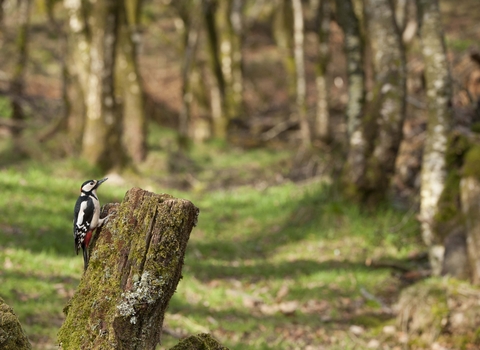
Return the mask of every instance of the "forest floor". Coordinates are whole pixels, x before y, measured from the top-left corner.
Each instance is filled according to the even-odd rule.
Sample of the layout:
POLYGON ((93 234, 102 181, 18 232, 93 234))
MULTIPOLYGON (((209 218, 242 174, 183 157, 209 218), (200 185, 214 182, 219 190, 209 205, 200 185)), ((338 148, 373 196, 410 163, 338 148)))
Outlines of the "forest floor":
MULTIPOLYGON (((98 193, 102 202, 119 202, 130 187, 137 186, 159 193, 164 192, 190 200, 201 209, 198 226, 193 230, 187 251, 182 279, 168 309, 161 349, 166 349, 177 343, 179 337, 209 331, 226 346, 233 349, 355 349, 378 345, 385 349, 400 349, 406 338, 396 324, 393 306, 400 290, 411 282, 401 271, 423 269, 417 222, 412 211, 398 211, 386 205, 373 212, 367 212, 339 197, 327 179, 321 177, 295 183, 287 178, 292 151, 261 149, 250 151, 211 144, 195 148, 191 163, 185 163, 182 173, 192 185, 187 192, 165 187, 170 178, 179 177, 158 165, 168 163, 161 145, 149 155, 149 174, 111 174, 98 193), (218 188, 217 180, 223 182, 222 188, 218 188)), ((21 161, 0 169, 0 206, 2 213, 0 244, 0 295, 17 313, 35 349, 55 349, 56 334, 63 320, 62 309, 75 291, 82 273, 82 258, 74 255, 71 227, 72 210, 79 186, 86 175, 79 170, 82 166, 70 161, 57 161, 46 164, 33 161, 21 161)), ((151 140, 174 141, 174 135, 155 126, 151 140)))
MULTIPOLYGON (((312 178, 298 173, 299 155, 286 139, 256 148, 239 147, 213 142, 195 147, 186 158, 181 156, 170 146, 175 143, 175 133, 153 122, 149 129, 149 157, 137 170, 121 174, 108 174, 109 179, 99 191, 101 203, 121 201, 126 191, 135 186, 159 193, 164 192, 191 200, 200 210, 199 224, 191 234, 182 279, 172 300, 165 319, 161 349, 167 349, 177 343, 179 337, 209 331, 229 349, 404 349, 409 340, 396 320, 395 304, 401 290, 422 277, 426 262, 414 205, 396 209, 387 203, 370 212, 341 198, 331 180, 321 172, 332 164, 323 164, 312 178)), ((21 159, 2 152, 10 146, 0 137, 0 295, 16 312, 35 349, 56 349, 56 334, 64 319, 62 310, 78 285, 82 272, 82 258, 74 255, 71 223, 73 207, 81 183, 90 175, 85 165, 72 160, 57 159, 58 145, 44 145, 50 153, 41 148, 32 151, 33 160, 21 159)), ((59 49, 48 37, 52 34, 38 26, 26 87, 35 117, 33 134, 58 115, 61 95, 60 67, 55 59, 59 49)), ((150 40, 143 49, 142 68, 148 93, 161 109, 159 114, 174 115, 178 109, 180 97, 178 65, 173 45, 158 56, 158 45, 164 45, 168 30, 151 26, 150 40)), ((469 47, 478 42, 480 30, 470 6, 477 6, 476 2, 444 0, 442 4, 446 18, 447 43, 456 55, 451 61, 458 67, 456 80, 462 84, 473 68, 460 64, 469 47)), ((278 63, 267 62, 270 56, 253 49, 259 42, 251 42, 250 73, 278 79, 259 84, 250 98, 258 105, 264 104, 262 115, 266 121, 287 104, 286 94, 277 92, 276 86, 284 86, 278 63)), ((333 109, 342 104, 344 87, 333 92, 333 109)), ((1 68, 7 72, 9 53, 2 47, 1 68)), ((8 109, 8 100, 0 95, 0 115, 8 109)), ((447 338, 437 343, 439 349, 452 347, 447 338)), ((332 66, 330 74, 341 76, 343 70, 332 66)))

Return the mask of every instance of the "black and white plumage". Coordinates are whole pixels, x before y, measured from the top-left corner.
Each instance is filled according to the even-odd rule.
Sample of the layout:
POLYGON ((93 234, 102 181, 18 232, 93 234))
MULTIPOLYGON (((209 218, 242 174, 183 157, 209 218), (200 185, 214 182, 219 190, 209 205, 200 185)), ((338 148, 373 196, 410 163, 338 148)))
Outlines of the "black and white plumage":
POLYGON ((101 184, 107 180, 107 178, 100 180, 89 180, 84 182, 81 186, 81 193, 76 202, 74 210, 73 232, 75 243, 75 251, 78 256, 79 249, 82 248, 84 261, 84 269, 87 269, 89 259, 88 246, 94 230, 102 225, 109 217, 100 218, 100 203, 96 191, 101 184))

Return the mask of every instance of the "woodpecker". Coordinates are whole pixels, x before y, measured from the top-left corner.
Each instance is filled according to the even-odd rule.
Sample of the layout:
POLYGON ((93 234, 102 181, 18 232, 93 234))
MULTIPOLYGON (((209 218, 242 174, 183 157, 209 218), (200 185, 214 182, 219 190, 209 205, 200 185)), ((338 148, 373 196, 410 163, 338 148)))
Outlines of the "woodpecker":
POLYGON ((83 251, 84 267, 85 271, 87 268, 89 259, 88 246, 94 230, 102 225, 108 219, 108 215, 104 218, 100 219, 100 203, 98 199, 96 191, 101 184, 107 180, 107 178, 100 180, 90 180, 86 181, 82 184, 80 189, 81 193, 76 202, 74 210, 73 232, 75 243, 75 251, 77 255, 81 246, 83 251))

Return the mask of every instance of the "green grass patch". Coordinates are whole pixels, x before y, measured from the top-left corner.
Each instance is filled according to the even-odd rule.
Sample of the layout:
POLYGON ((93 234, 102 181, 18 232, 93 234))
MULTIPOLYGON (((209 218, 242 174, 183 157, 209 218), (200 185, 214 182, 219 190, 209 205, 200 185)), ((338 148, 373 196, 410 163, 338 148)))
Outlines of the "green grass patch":
MULTIPOLYGON (((354 349, 358 344, 346 335, 349 325, 377 328, 386 322, 379 305, 364 298, 362 288, 376 295, 384 294, 385 286, 391 285, 390 269, 372 268, 365 265, 366 258, 401 260, 418 246, 418 225, 412 215, 384 206, 375 211, 364 212, 360 207, 344 200, 328 185, 321 181, 300 185, 287 181, 271 182, 259 187, 255 177, 262 181, 276 174, 281 177, 284 164, 292 153, 267 150, 246 151, 221 147, 199 148, 189 154, 197 170, 194 174, 198 180, 210 186, 215 174, 230 174, 241 185, 198 191, 168 190, 159 181, 159 176, 168 176, 168 137, 167 133, 150 157, 164 164, 154 164, 160 172, 147 177, 141 170, 123 175, 123 181, 108 180, 99 190, 100 202, 119 201, 130 187, 139 186, 158 193, 167 192, 178 197, 190 199, 200 210, 198 226, 193 230, 187 250, 182 280, 171 302, 164 325, 171 331, 165 334, 161 349, 168 348, 178 341, 168 333, 186 335, 209 332, 231 349, 285 349, 322 344, 331 349, 354 349), (246 171, 235 178, 236 172, 241 169, 256 169, 255 176, 246 171)), ((73 208, 81 183, 91 176, 80 171, 82 167, 69 160, 44 163, 25 161, 0 170, 0 213, 0 294, 18 315, 35 348, 54 349, 57 332, 63 320, 62 310, 78 284, 82 271, 82 258, 74 255, 72 231, 73 208)))

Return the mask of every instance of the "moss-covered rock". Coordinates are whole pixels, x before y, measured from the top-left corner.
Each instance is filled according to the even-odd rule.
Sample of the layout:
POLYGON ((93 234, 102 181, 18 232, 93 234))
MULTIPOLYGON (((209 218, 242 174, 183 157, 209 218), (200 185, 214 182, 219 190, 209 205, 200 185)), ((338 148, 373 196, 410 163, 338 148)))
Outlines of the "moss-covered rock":
POLYGON ((398 312, 397 320, 401 330, 408 334, 410 344, 414 344, 423 348, 428 348, 441 337, 448 335, 454 341, 468 342, 470 344, 480 345, 478 337, 480 330, 480 294, 480 289, 467 283, 452 279, 445 279, 432 278, 416 284, 402 291, 397 308, 398 312))
POLYGON ((5 350, 22 350, 31 349, 31 346, 26 335, 25 334, 17 317, 10 306, 6 304, 2 298, 0 298, 0 349, 5 350))
POLYGON ((223 346, 215 339, 211 335, 206 333, 202 333, 197 335, 191 336, 182 340, 175 346, 169 349, 172 350, 227 350, 229 349, 223 346))

